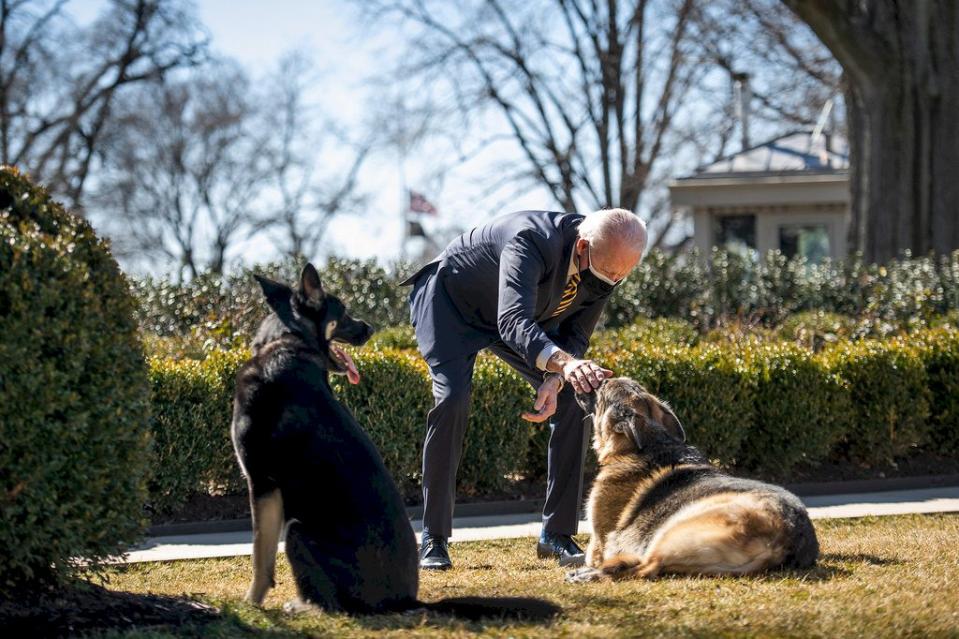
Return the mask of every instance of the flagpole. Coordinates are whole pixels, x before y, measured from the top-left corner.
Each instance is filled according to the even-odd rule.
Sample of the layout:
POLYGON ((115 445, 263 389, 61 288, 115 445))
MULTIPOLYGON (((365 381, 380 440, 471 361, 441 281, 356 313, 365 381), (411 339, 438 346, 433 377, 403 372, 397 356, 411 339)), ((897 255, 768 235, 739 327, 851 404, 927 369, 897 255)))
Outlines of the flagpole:
POLYGON ((406 247, 409 240, 409 193, 407 185, 404 167, 404 161, 400 158, 399 167, 400 176, 401 218, 402 226, 401 241, 399 255, 400 262, 405 262, 406 258, 406 247))
POLYGON ((401 263, 406 261, 406 249, 409 239, 409 192, 405 167, 408 141, 404 127, 406 122, 405 105, 401 97, 397 105, 398 114, 397 121, 401 123, 397 142, 397 151, 398 171, 400 182, 401 214, 402 229, 399 259, 401 263))

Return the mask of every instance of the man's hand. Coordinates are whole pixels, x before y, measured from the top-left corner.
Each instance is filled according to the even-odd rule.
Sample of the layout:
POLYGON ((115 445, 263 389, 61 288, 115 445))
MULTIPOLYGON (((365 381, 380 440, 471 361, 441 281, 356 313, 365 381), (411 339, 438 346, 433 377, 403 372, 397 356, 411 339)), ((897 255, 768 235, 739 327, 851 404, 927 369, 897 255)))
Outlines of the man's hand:
POLYGON ((595 389, 598 389, 604 379, 613 376, 613 371, 602 367, 592 360, 580 359, 571 359, 562 365, 562 374, 564 379, 571 384, 577 393, 588 393, 595 389))
POLYGON ((535 412, 526 412, 522 413, 522 418, 528 421, 537 423, 545 421, 555 413, 557 406, 557 396, 561 386, 560 380, 556 376, 551 376, 542 383, 537 391, 537 396, 534 405, 535 412))

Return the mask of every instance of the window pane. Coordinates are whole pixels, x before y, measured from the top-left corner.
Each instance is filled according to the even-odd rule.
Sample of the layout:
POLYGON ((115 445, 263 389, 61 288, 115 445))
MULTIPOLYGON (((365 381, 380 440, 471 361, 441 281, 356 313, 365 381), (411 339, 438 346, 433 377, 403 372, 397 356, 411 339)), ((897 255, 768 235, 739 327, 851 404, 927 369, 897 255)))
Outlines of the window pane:
POLYGON ((819 263, 829 257, 830 251, 828 229, 826 225, 796 225, 780 226, 779 233, 780 250, 788 257, 801 256, 809 262, 814 264, 819 263))
POLYGON ((723 216, 718 218, 717 246, 730 252, 750 256, 756 247, 756 222, 755 215, 749 215, 739 215, 723 216))

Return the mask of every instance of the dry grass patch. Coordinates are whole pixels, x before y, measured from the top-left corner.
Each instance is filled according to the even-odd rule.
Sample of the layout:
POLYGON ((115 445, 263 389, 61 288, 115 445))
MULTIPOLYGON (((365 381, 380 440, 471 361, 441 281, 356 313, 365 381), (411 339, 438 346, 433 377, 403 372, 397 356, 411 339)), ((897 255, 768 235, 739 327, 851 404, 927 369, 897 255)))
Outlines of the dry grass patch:
MULTIPOLYGON (((574 585, 563 582, 564 571, 549 562, 536 560, 531 539, 453 544, 455 570, 422 575, 421 598, 427 600, 460 595, 537 595, 562 604, 565 614, 548 626, 510 624, 494 621, 478 624, 430 615, 391 615, 355 618, 317 613, 291 617, 281 612, 282 603, 295 595, 286 561, 281 561, 275 588, 262 610, 240 603, 249 575, 249 557, 131 565, 111 576, 110 588, 143 592, 196 594, 225 611, 223 622, 202 628, 202 636, 339 637, 460 637, 464 636, 557 637, 838 637, 959 637, 959 515, 920 515, 816 522, 824 552, 819 566, 810 571, 774 573, 756 578, 703 578, 669 577, 654 581, 574 585)), ((199 629, 185 627, 109 634, 119 637, 189 636, 199 629)))

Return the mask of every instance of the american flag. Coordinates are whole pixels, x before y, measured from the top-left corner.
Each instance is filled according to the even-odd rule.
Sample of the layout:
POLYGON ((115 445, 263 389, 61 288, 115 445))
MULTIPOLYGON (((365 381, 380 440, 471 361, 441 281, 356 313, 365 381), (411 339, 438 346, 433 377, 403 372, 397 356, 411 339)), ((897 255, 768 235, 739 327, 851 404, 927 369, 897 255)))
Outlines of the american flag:
POLYGON ((409 192, 409 211, 411 212, 432 215, 437 215, 438 211, 434 205, 428 201, 424 195, 415 191, 411 190, 409 192))

